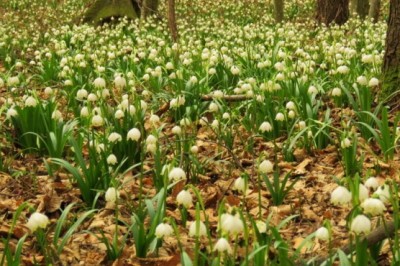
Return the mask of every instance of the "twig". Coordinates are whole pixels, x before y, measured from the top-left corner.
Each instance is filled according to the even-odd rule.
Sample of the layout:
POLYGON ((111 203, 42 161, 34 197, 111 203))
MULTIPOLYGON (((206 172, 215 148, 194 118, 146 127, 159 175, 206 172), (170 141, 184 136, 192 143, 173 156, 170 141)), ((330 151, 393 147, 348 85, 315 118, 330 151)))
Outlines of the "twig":
MULTIPOLYGON (((369 248, 383 240, 387 238, 389 238, 393 237, 395 232, 396 227, 394 221, 385 221, 383 225, 380 226, 370 233, 368 236, 364 237, 364 241, 366 239, 368 248, 369 248)), ((351 254, 354 250, 353 251, 354 247, 349 244, 348 244, 344 247, 340 249, 347 255, 351 254)), ((325 261, 329 259, 329 258, 330 257, 326 256, 316 260, 313 265, 320 265, 325 261)))

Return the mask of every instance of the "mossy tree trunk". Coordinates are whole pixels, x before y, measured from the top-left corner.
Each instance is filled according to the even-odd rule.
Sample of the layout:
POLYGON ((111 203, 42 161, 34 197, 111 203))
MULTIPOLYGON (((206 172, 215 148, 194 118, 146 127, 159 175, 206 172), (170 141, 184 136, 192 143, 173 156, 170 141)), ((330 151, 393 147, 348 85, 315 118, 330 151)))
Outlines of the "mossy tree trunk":
POLYGON ((149 16, 154 15, 157 11, 159 3, 159 0, 142 0, 141 13, 141 18, 144 19, 149 16))
POLYGON ((369 18, 372 19, 374 23, 378 22, 380 12, 380 8, 381 2, 380 0, 372 0, 370 1, 369 14, 369 18))
POLYGON ((275 20, 277 23, 281 23, 283 21, 284 15, 284 0, 274 0, 274 10, 275 20))
POLYGON ((357 0, 356 3, 356 11, 358 15, 361 19, 365 19, 367 17, 369 9, 369 1, 367 0, 357 0))
POLYGON ((83 23, 92 23, 97 25, 103 22, 108 20, 112 17, 127 17, 131 19, 135 19, 140 17, 145 18, 156 13, 159 5, 159 0, 142 0, 141 2, 138 0, 96 0, 93 5, 89 7, 89 8, 83 17, 83 23))
POLYGON ((386 42, 386 46, 383 65, 382 70, 383 74, 382 95, 384 97, 388 96, 396 92, 400 92, 400 0, 390 0, 390 9, 386 42))
POLYGON ((333 22, 339 25, 346 23, 349 17, 349 0, 317 0, 317 11, 316 18, 318 22, 327 25, 331 24, 333 22))

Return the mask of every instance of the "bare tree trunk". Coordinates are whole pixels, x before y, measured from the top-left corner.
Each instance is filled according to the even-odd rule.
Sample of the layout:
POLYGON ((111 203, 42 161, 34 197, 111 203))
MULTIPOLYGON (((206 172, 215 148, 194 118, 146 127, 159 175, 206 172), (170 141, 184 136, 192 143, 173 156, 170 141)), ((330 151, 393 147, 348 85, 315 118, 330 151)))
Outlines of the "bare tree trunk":
POLYGON ((357 2, 356 11, 359 16, 361 19, 365 19, 367 17, 369 9, 369 1, 367 0, 357 0, 357 2))
POLYGON ((159 1, 160 0, 144 0, 142 1, 141 14, 141 19, 144 19, 156 13, 158 9, 159 1))
POLYGON ((328 25, 333 22, 339 25, 346 23, 349 17, 349 0, 317 0, 317 13, 316 18, 318 22, 328 25))
POLYGON ((371 0, 370 3, 369 14, 369 18, 373 20, 374 23, 378 22, 380 12, 380 8, 381 2, 380 0, 371 0))
POLYGON ((274 0, 274 7, 275 19, 277 23, 279 23, 283 21, 284 15, 284 0, 274 0))
POLYGON ((175 5, 175 0, 168 0, 168 23, 173 41, 176 42, 178 38, 178 33, 176 20, 175 5))
POLYGON ((382 96, 388 96, 396 92, 400 92, 400 26, 400 0, 390 0, 390 8, 388 26, 386 41, 386 48, 385 52, 383 65, 382 69, 383 75, 383 84, 382 96))

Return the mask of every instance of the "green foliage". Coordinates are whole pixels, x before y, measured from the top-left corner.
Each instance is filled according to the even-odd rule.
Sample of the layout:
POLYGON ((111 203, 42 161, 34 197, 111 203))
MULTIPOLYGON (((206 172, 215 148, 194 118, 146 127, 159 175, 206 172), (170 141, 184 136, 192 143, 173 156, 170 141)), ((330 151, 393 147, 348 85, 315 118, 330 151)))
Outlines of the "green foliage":
POLYGON ((264 179, 264 181, 271 195, 272 199, 274 205, 278 205, 282 204, 286 196, 293 188, 296 183, 299 179, 298 178, 293 181, 292 181, 290 185, 287 185, 291 175, 291 172, 286 173, 283 178, 283 180, 280 180, 280 175, 279 171, 275 171, 273 174, 272 181, 270 179, 266 174, 262 174, 264 179))

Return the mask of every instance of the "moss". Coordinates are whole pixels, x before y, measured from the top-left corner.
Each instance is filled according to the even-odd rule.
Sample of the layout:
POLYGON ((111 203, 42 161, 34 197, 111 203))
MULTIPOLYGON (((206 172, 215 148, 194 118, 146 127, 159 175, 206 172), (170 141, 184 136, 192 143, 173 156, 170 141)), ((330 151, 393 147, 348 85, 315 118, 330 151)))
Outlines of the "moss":
POLYGON ((100 24, 103 21, 108 19, 112 17, 127 17, 131 19, 135 19, 139 17, 137 11, 138 7, 133 5, 133 1, 129 0, 97 0, 87 11, 83 18, 83 23, 92 23, 96 25, 100 24))

